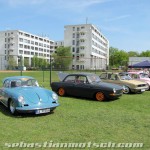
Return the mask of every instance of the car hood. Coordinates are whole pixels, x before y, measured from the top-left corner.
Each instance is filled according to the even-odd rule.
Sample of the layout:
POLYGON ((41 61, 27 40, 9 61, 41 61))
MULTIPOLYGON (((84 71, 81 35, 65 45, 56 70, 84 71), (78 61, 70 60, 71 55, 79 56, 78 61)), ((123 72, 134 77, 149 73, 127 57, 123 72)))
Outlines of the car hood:
POLYGON ((133 85, 145 84, 145 82, 143 81, 131 80, 121 80, 121 82, 128 84, 135 84, 133 85))
POLYGON ((23 96, 25 99, 25 101, 29 101, 29 102, 33 103, 37 104, 36 103, 41 102, 45 103, 48 102, 49 98, 50 98, 50 94, 47 93, 46 90, 40 87, 19 87, 21 88, 16 88, 16 93, 17 91, 18 95, 23 96))

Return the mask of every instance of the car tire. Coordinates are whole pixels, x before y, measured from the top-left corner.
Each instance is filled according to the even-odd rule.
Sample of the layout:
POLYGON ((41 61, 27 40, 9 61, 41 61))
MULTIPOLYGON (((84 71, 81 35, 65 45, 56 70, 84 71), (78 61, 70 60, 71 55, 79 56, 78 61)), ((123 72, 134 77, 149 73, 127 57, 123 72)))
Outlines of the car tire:
POLYGON ((9 110, 12 115, 16 115, 17 114, 15 104, 13 100, 10 100, 9 103, 9 110))
POLYGON ((126 86, 125 85, 125 90, 122 92, 125 94, 129 94, 130 92, 130 88, 126 86))
POLYGON ((64 88, 59 88, 58 91, 58 95, 60 96, 64 96, 65 95, 65 91, 64 88))
POLYGON ((101 92, 97 92, 95 95, 96 100, 99 101, 104 101, 105 99, 105 95, 101 92))

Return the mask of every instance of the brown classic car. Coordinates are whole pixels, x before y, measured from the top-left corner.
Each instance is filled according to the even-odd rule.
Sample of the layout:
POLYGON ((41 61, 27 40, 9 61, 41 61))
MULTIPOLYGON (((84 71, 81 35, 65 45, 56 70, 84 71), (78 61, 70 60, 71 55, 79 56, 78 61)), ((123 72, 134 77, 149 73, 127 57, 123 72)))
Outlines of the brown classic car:
POLYGON ((149 87, 147 83, 145 82, 134 80, 130 77, 128 73, 124 72, 123 73, 119 73, 105 72, 106 73, 102 73, 100 76, 100 77, 102 80, 102 81, 110 83, 118 84, 119 85, 124 86, 124 93, 126 94, 131 92, 136 93, 143 93, 144 91, 149 89, 149 87))

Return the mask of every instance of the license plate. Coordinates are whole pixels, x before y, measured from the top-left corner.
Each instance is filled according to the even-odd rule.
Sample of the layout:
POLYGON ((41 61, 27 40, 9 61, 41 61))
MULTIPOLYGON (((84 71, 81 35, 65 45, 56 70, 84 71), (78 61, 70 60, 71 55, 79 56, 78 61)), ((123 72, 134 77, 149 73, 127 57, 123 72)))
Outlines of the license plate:
POLYGON ((40 110, 36 110, 36 114, 39 114, 46 113, 50 112, 50 109, 42 109, 40 110))
POLYGON ((145 90, 146 89, 141 89, 141 92, 144 92, 145 90))

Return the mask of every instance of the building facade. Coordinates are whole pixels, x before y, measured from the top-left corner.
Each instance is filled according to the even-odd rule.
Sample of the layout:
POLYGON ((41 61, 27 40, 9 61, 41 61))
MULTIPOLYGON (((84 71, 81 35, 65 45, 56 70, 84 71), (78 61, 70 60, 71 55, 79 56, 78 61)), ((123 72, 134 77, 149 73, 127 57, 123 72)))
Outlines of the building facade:
POLYGON ((109 64, 109 42, 104 35, 100 32, 98 28, 91 24, 83 24, 79 25, 69 25, 65 26, 64 35, 64 46, 70 46, 71 48, 73 58, 71 66, 71 68, 79 70, 88 69, 106 69, 106 68, 109 64))
POLYGON ((12 57, 15 59, 17 66, 19 60, 18 56, 22 56, 23 58, 23 60, 25 60, 29 62, 29 65, 31 65, 31 59, 35 56, 40 57, 38 58, 43 58, 47 60, 47 62, 50 62, 50 56, 55 50, 55 43, 53 40, 49 40, 48 38, 35 35, 23 31, 17 30, 9 30, 5 31, 1 31, 0 34, 0 70, 6 70, 9 64, 8 63, 9 58, 12 57))
POLYGON ((19 30, 12 30, 0 31, 0 70, 4 70, 7 69, 10 64, 10 59, 12 56, 16 63, 16 67, 19 63, 19 57, 17 56, 22 56, 22 59, 27 62, 29 66, 33 66, 32 62, 32 58, 35 56, 46 59, 47 62, 50 62, 50 55, 55 52, 56 49, 60 46, 71 47, 72 57, 72 62, 70 66, 70 69, 75 69, 79 70, 90 69, 94 70, 95 69, 106 69, 106 68, 109 64, 109 42, 104 35, 100 32, 98 28, 91 24, 82 24, 80 25, 68 25, 64 27, 64 41, 53 41, 46 37, 43 37, 39 36, 19 30))
POLYGON ((143 62, 141 61, 146 61, 146 60, 150 61, 150 57, 129 57, 128 67, 129 66, 131 66, 138 63, 143 62))

